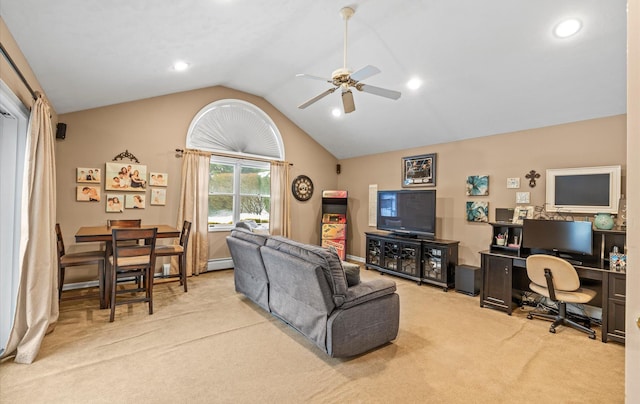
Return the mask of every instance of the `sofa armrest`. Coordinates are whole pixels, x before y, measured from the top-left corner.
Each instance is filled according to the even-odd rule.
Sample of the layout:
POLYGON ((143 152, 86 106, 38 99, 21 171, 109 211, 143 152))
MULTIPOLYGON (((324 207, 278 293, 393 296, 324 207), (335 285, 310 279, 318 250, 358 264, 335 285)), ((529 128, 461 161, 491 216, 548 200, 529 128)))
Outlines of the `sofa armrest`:
POLYGON ((378 279, 370 281, 363 282, 348 288, 345 302, 339 307, 342 309, 346 309, 378 298, 386 295, 393 294, 396 290, 396 284, 394 281, 386 279, 378 279))

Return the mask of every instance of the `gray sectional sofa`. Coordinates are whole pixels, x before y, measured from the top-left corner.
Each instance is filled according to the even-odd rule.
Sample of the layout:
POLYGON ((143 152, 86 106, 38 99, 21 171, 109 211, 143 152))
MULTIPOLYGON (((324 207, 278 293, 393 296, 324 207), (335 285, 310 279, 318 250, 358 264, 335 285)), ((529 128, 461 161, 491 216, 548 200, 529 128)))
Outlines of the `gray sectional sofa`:
POLYGON ((301 333, 332 357, 347 357, 363 353, 391 341, 396 338, 399 324, 399 296, 395 293, 396 285, 392 280, 382 278, 366 282, 359 282, 359 276, 349 277, 353 284, 349 284, 337 254, 317 246, 307 245, 281 237, 257 234, 245 229, 235 228, 227 239, 234 265, 235 290, 243 294, 265 310, 282 320, 301 333))

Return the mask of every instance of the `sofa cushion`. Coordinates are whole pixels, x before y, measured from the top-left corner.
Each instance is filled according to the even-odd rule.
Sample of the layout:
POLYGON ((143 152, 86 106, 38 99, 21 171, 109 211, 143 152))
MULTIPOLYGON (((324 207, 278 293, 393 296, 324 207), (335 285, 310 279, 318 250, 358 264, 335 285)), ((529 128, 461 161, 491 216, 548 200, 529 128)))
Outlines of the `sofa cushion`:
POLYGON ((318 246, 304 244, 279 236, 272 236, 267 239, 266 246, 285 253, 292 255, 301 259, 315 264, 321 267, 329 284, 332 289, 334 304, 339 307, 345 302, 348 287, 345 273, 343 269, 338 255, 318 246))
POLYGON ((249 230, 244 229, 240 228, 236 228, 231 231, 231 236, 260 246, 265 245, 268 238, 268 236, 262 234, 254 233, 249 230))
POLYGON ((348 288, 359 284, 361 280, 360 279, 360 267, 358 264, 354 264, 346 261, 341 261, 341 264, 344 270, 347 282, 348 288))

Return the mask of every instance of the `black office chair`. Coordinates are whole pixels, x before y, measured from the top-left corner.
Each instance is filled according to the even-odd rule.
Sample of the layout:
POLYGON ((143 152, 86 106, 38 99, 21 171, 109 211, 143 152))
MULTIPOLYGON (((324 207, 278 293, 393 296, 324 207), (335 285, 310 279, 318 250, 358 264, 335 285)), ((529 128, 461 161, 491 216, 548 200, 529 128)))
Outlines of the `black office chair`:
POLYGON ((531 290, 550 299, 557 304, 558 310, 557 315, 533 311, 528 313, 527 318, 538 317, 553 321, 548 332, 555 333, 557 325, 565 325, 587 333, 590 339, 595 339, 595 331, 568 318, 566 314, 566 303, 573 303, 584 304, 592 300, 596 295, 595 290, 581 288, 579 277, 574 267, 567 261, 557 257, 546 255, 530 255, 526 262, 528 276, 531 281, 529 286, 531 290))

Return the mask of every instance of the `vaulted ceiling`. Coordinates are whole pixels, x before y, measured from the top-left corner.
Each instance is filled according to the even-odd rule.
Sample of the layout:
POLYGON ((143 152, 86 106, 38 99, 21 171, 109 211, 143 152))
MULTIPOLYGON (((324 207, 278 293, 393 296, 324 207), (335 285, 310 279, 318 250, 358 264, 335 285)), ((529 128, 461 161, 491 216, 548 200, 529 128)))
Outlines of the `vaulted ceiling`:
POLYGON ((352 0, 274 0, 266 1, 232 0, 111 0, 2 0, 0 13, 59 114, 220 84, 263 97, 340 159, 626 113, 626 0, 352 0), (298 105, 332 87, 327 83, 295 77, 298 72, 329 78, 334 70, 343 67, 344 23, 338 12, 347 5, 356 10, 348 25, 348 67, 354 71, 371 64, 382 72, 364 80, 367 84, 403 92, 397 101, 354 90, 355 112, 334 117, 332 109, 342 108, 340 90, 301 110, 298 105), (571 38, 557 38, 552 29, 565 18, 577 18, 583 28, 571 38), (416 76, 424 83, 416 90, 407 89, 406 82, 416 76), (189 64, 187 71, 175 71, 171 65, 181 59, 189 64))

